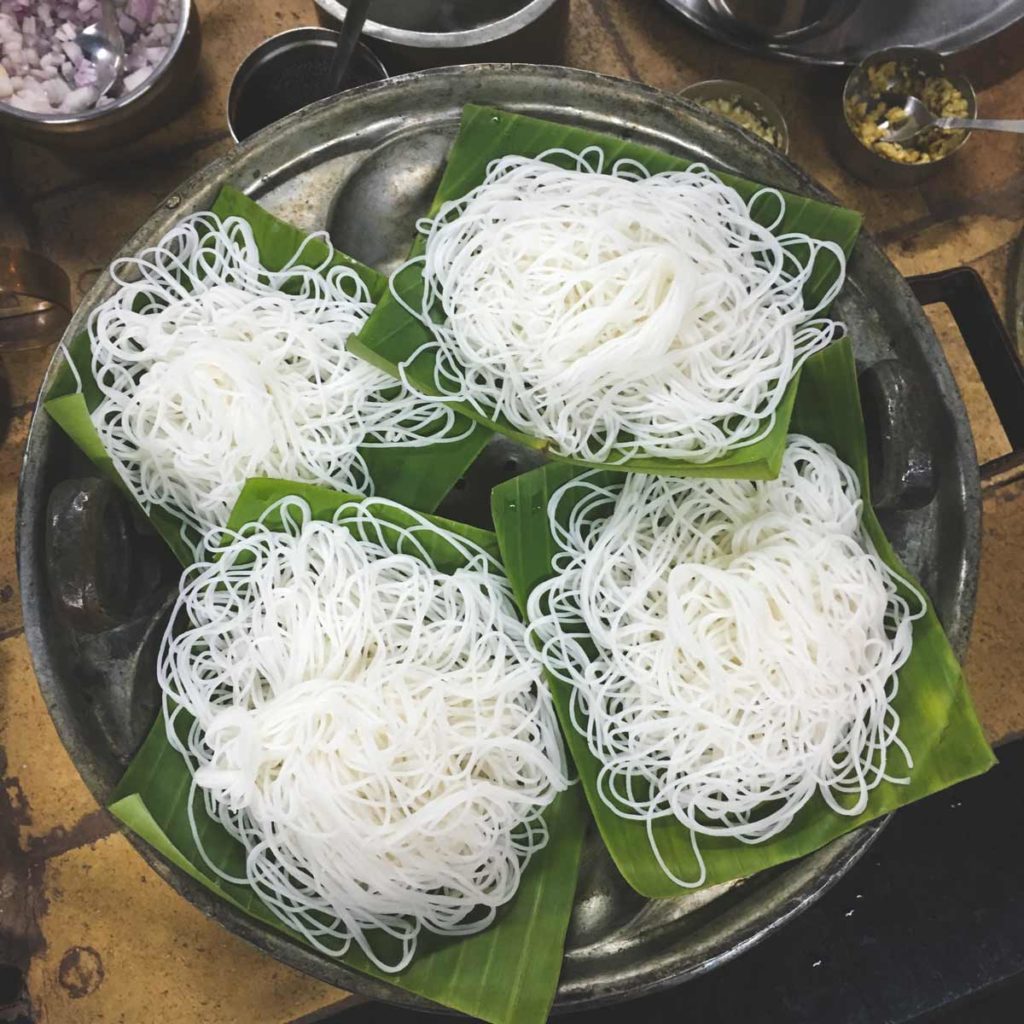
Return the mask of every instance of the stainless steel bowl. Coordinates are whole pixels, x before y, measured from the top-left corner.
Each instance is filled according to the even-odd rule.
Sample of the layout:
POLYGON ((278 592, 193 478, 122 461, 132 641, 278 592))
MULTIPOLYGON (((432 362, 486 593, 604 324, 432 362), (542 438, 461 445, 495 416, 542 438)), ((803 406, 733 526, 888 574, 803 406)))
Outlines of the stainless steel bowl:
MULTIPOLYGON (((340 37, 339 33, 328 28, 300 27, 279 33, 260 44, 242 61, 232 80, 227 103, 227 121, 233 140, 240 142, 283 117, 325 96, 327 74, 340 37)), ((365 44, 359 43, 354 51, 341 90, 386 79, 390 76, 384 65, 365 44)))
MULTIPOLYGON (((737 103, 767 123, 778 135, 779 141, 775 148, 788 155, 790 143, 788 125, 779 107, 767 95, 756 88, 740 81, 713 79, 692 84, 679 92, 680 97, 696 102, 716 116, 723 116, 737 124, 732 118, 706 107, 706 101, 723 100, 737 103)), ((758 138, 759 136, 740 125, 744 130, 758 138)))
POLYGON ((0 126, 18 135, 52 147, 87 149, 93 150, 132 140, 166 123, 188 98, 194 85, 201 47, 201 35, 199 14, 192 0, 181 0, 181 17, 176 34, 162 62, 141 86, 107 106, 74 114, 41 114, 23 111, 0 102, 0 126))
POLYGON ((843 91, 842 104, 834 134, 836 154, 852 173, 866 182, 883 187, 915 185, 928 178, 947 165, 950 159, 963 148, 971 133, 964 132, 957 145, 941 158, 922 163, 902 163, 881 155, 861 142, 848 113, 850 102, 866 95, 869 70, 891 61, 928 75, 941 75, 949 79, 967 100, 967 117, 977 117, 977 99, 973 86, 965 76, 949 73, 940 55, 931 50, 913 47, 894 47, 869 55, 851 71, 843 91))
MULTIPOLYGON (((483 61, 528 61, 540 63, 560 63, 563 57, 569 7, 569 0, 375 0, 363 31, 375 44, 375 48, 393 69, 402 71, 483 61)), ((347 7, 345 0, 314 0, 323 16, 336 23, 344 20, 347 7)))

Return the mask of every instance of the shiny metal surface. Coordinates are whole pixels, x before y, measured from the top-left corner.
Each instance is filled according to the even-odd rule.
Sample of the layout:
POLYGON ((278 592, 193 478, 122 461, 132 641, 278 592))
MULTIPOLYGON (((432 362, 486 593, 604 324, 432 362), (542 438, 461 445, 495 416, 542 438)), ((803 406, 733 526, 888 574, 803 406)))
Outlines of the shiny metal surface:
POLYGON ((975 130, 1005 132, 1016 134, 1024 134, 1024 119, 982 119, 970 117, 941 116, 934 114, 926 104, 916 96, 908 96, 903 106, 905 120, 897 127, 893 127, 885 122, 880 122, 880 126, 887 126, 885 140, 891 142, 906 142, 929 128, 935 127, 946 130, 975 130))
POLYGON ((661 0, 669 7, 711 36, 739 48, 811 64, 834 65, 855 64, 883 45, 924 47, 948 55, 978 44, 1010 26, 1024 16, 1024 0, 861 0, 847 16, 825 31, 795 38, 771 40, 745 29, 732 18, 716 10, 716 0, 661 0))
POLYGON ((389 274, 404 260, 415 232, 417 219, 427 211, 442 175, 444 163, 454 136, 450 126, 443 129, 427 128, 405 132, 377 147, 354 171, 341 188, 328 213, 327 227, 335 246, 365 263, 389 274))
MULTIPOLYGON (((312 105, 258 134, 184 184, 128 243, 125 254, 153 243, 183 215, 209 207, 222 185, 230 183, 306 230, 347 223, 343 237, 384 266, 409 242, 408 224, 425 202, 464 103, 485 103, 621 135, 797 192, 828 196, 778 152, 684 101, 634 83, 558 67, 491 65, 440 69, 367 86, 312 105), (354 232, 346 215, 375 193, 386 196, 354 232), (374 253, 370 229, 375 222, 389 237, 374 253), (387 227, 392 210, 401 225, 387 227)), ((884 822, 851 833, 807 858, 734 884, 666 901, 646 901, 625 887, 596 836, 587 841, 556 1007, 574 1009, 635 997, 712 969, 768 935, 822 893, 864 853, 884 822)), ((860 367, 897 358, 913 390, 936 469, 935 496, 920 507, 885 512, 886 530, 910 568, 923 579, 958 652, 964 651, 973 612, 979 544, 980 502, 976 459, 964 408, 931 327, 903 280, 870 238, 861 236, 836 311, 849 325, 860 367)), ((134 701, 147 699, 140 685, 147 664, 141 654, 132 661, 126 640, 111 671, 96 640, 53 619, 45 550, 46 507, 52 491, 63 481, 81 475, 84 459, 43 413, 32 422, 21 485, 17 525, 19 568, 27 634, 41 688, 65 744, 97 800, 106 801, 121 774, 138 726, 101 710, 119 702, 109 696, 130 686, 134 701)), ((133 839, 155 869, 200 909, 276 957, 319 978, 373 998, 420 1007, 422 1002, 379 981, 358 974, 243 916, 133 839)), ((525 467, 515 450, 498 443, 452 495, 444 511, 480 515, 493 481, 525 467)), ((82 328, 91 309, 114 290, 109 276, 103 276, 77 311, 68 336, 82 328)), ((158 622, 162 611, 141 623, 158 622)))
POLYGON ((93 149, 131 140, 165 122, 188 97, 195 85, 195 74, 199 60, 201 31, 198 10, 192 0, 181 0, 182 16, 176 34, 162 63, 142 85, 105 107, 76 114, 40 114, 19 110, 0 101, 0 128, 55 148, 93 149))
MULTIPOLYGON (((472 63, 528 61, 539 64, 559 64, 564 62, 564 50, 570 0, 393 0, 374 0, 371 15, 364 27, 365 35, 393 73, 472 63)), ((316 0, 321 20, 334 27, 345 18, 345 0, 316 0)))
POLYGON ((25 249, 0 246, 0 352, 44 347, 57 341, 66 327, 72 315, 71 284, 67 274, 63 269, 42 255, 25 249))
MULTIPOLYGON (((897 128, 893 126, 889 115, 878 124, 884 130, 883 139, 889 142, 902 142, 910 140, 928 128, 936 126, 939 121, 947 122, 960 119, 940 118, 932 113, 925 103, 916 96, 907 96, 901 108, 903 118, 897 128)), ((944 123, 942 127, 951 127, 944 123)))
MULTIPOLYGON (((785 154, 789 152, 790 139, 788 125, 782 112, 774 101, 759 89, 742 82, 723 79, 711 79, 692 84, 679 91, 680 96, 703 105, 704 101, 717 100, 736 101, 764 120, 777 132, 779 140, 778 149, 785 154)), ((718 116, 725 116, 714 112, 718 116)))
POLYGON ((730 20, 742 29, 769 39, 780 41, 784 39, 789 41, 819 33, 836 24, 849 14, 860 0, 708 0, 713 9, 722 17, 730 20))

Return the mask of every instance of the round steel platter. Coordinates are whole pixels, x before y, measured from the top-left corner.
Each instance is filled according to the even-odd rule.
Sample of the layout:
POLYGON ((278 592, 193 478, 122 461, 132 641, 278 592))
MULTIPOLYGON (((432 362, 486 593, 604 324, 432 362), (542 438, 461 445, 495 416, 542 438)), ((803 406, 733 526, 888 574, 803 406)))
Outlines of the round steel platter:
MULTIPOLYGON (((130 253, 154 242, 182 216, 210 206, 221 186, 230 183, 306 230, 334 224, 345 243, 386 267, 409 242, 417 205, 429 197, 464 103, 486 103, 619 135, 798 192, 830 198, 778 152, 703 114, 698 107, 640 85, 569 69, 511 65, 483 65, 429 71, 356 90, 305 109, 268 129, 200 172, 169 198, 124 249, 130 253)), ((708 970, 765 937, 827 889, 868 847, 880 829, 878 823, 846 836, 808 858, 731 885, 668 901, 645 901, 624 886, 596 837, 587 844, 557 1006, 570 1009, 634 997, 708 970)), ((977 464, 965 411, 935 337, 905 282, 869 237, 860 237, 836 312, 850 327, 860 368, 894 357, 910 382, 920 434, 934 463, 938 490, 925 507, 885 514, 884 525, 904 560, 926 585, 958 652, 965 648, 974 602, 980 511, 977 464)), ((113 658, 134 658, 134 645, 151 650, 153 629, 115 644, 77 633, 53 615, 44 541, 47 498, 57 482, 90 473, 90 467, 44 413, 32 423, 21 486, 18 526, 19 558, 27 634, 44 696, 65 744, 96 799, 105 804, 141 734, 140 715, 104 713, 114 699, 135 709, 153 698, 151 693, 110 694, 113 658)), ((208 914, 279 959, 337 986, 405 1005, 426 1005, 388 985, 350 971, 246 917, 137 842, 141 854, 181 893, 208 914)), ((83 329, 89 311, 114 289, 105 275, 76 312, 68 337, 83 329)), ((472 473, 463 492, 474 493, 472 473)))
POLYGON ((982 43, 1024 17, 1024 2, 1020 0, 923 0, 860 0, 844 20, 822 32, 774 42, 749 32, 737 21, 716 9, 710 0, 661 0, 668 6, 709 35, 727 44, 749 51, 817 65, 850 65, 883 48, 897 46, 918 46, 949 55, 982 43))

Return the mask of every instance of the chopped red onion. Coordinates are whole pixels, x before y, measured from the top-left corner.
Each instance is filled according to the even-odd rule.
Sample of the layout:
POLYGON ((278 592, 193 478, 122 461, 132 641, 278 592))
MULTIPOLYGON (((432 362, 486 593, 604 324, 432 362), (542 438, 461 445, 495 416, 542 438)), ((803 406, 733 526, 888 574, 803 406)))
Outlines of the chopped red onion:
POLYGON ((99 0, 0 0, 0 103, 42 114, 77 113, 107 105, 139 88, 163 61, 181 19, 181 0, 114 0, 119 25, 124 35, 126 51, 124 79, 116 95, 97 98, 95 68, 85 60, 76 41, 80 30, 99 20, 99 0))

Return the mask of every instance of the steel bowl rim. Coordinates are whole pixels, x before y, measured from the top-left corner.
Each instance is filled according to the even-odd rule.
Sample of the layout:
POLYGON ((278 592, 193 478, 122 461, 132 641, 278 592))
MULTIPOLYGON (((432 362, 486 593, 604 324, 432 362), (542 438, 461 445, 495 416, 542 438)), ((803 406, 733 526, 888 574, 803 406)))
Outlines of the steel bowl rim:
MULTIPOLYGON (((42 695, 60 736, 84 782, 99 803, 108 787, 98 762, 81 739, 79 723, 61 704, 59 687, 42 626, 46 617, 34 564, 33 535, 39 524, 29 518, 29 486, 33 481, 32 455, 41 442, 42 402, 62 359, 59 346, 43 378, 25 448, 19 484, 16 528, 18 569, 28 645, 42 695)), ((312 118, 331 105, 357 100, 375 90, 412 88, 423 79, 489 74, 536 76, 632 92, 633 96, 673 116, 677 111, 696 115, 715 131, 730 136, 743 147, 762 146, 794 181, 785 188, 835 202, 835 197, 784 154, 727 121, 716 118, 693 103, 641 83, 567 67, 505 63, 483 63, 415 72, 359 87, 310 105, 277 123, 278 130, 312 118)), ((374 998, 417 1009, 439 1009, 428 1001, 333 961, 328 963, 306 947, 253 920, 218 898, 130 831, 125 835, 155 872, 203 912, 280 961, 331 984, 343 984, 374 998)), ((873 844, 887 821, 883 817, 841 837, 827 846, 837 852, 835 869, 795 888, 786 906, 765 921, 758 920, 735 943, 677 973, 603 990, 598 994, 556 1002, 554 1011, 602 1005, 638 994, 663 989, 724 964, 769 935, 827 891, 873 844)), ((976 598, 977 537, 980 526, 980 482, 975 471, 964 482, 965 535, 974 538, 974 558, 962 567, 962 597, 951 639, 960 656, 965 649, 976 598)), ((212 180, 227 178, 233 154, 258 148, 263 132, 198 171, 180 185, 113 257, 131 254, 144 245, 149 223, 161 212, 178 209, 182 195, 212 190, 212 180)), ((943 401, 951 403, 957 447, 975 448, 948 364, 939 365, 938 392, 943 401)), ((890 267, 892 291, 913 305, 922 330, 933 334, 909 287, 870 235, 862 231, 856 248, 890 267)), ((83 328, 89 311, 111 288, 109 272, 103 273, 82 301, 64 336, 71 339, 83 328)))
MULTIPOLYGON (((511 36, 534 22, 556 4, 569 2, 567 0, 528 0, 513 13, 495 21, 487 22, 475 28, 460 30, 456 32, 425 32, 402 29, 369 19, 365 22, 364 33, 376 39, 393 44, 424 49, 460 49, 485 45, 511 36)), ((343 21, 347 7, 336 0, 313 0, 317 5, 333 18, 343 21)))
POLYGON ((152 91, 168 71, 179 52, 190 27, 193 10, 192 0, 179 0, 181 7, 181 15, 175 35, 162 61, 141 85, 112 103, 102 107, 95 107, 76 115, 56 114, 42 114, 22 110, 0 100, 0 112, 27 123, 48 126, 75 126, 101 122, 107 117, 132 105, 152 91))
MULTIPOLYGON (((663 5, 708 37, 735 49, 760 57, 813 67, 830 68, 851 68, 856 66, 858 59, 839 53, 830 53, 800 48, 808 39, 781 40, 776 43, 730 32, 717 15, 711 18, 697 16, 690 5, 690 0, 659 0, 663 5)), ((1000 27, 998 31, 976 39, 967 44, 953 35, 947 37, 948 46, 937 51, 943 57, 953 56, 967 49, 979 46, 997 34, 1008 30, 1024 19, 1024 5, 1013 17, 1000 27)), ((703 0, 710 11, 710 0, 703 0)))

